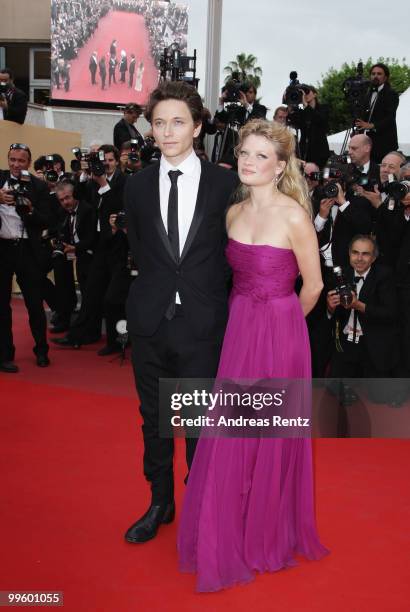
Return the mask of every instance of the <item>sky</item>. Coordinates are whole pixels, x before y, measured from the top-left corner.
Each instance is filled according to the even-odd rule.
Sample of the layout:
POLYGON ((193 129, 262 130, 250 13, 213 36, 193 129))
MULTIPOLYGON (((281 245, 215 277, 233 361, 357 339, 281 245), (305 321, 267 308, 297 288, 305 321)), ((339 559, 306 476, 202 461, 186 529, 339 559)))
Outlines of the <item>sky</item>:
MULTIPOLYGON (((409 31, 410 11, 407 0, 396 0, 390 12, 387 4, 370 0, 339 0, 334 2, 321 0, 223 0, 223 15, 221 57, 221 85, 223 80, 222 68, 242 52, 255 55, 263 71, 261 88, 258 93, 262 103, 269 108, 268 119, 272 116, 274 110, 281 102, 282 94, 289 82, 289 71, 297 70, 300 82, 316 85, 331 66, 338 68, 345 62, 365 60, 371 56, 375 61, 380 57, 394 57, 401 60, 406 57, 410 64, 409 31)), ((178 0, 189 8, 188 55, 196 48, 198 56, 197 67, 200 80, 199 91, 203 95, 205 84, 205 72, 207 0, 178 0)))

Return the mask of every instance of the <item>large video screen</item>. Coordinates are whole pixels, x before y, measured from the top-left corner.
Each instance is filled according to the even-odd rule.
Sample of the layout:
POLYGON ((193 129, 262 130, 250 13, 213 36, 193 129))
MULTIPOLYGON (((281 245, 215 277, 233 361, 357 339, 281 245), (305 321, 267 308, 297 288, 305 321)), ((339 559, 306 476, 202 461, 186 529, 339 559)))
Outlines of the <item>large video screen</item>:
POLYGON ((187 47, 188 14, 187 5, 161 0, 51 0, 51 96, 53 100, 107 103, 114 105, 135 102, 142 105, 146 103, 149 93, 158 84, 160 58, 166 48, 176 41, 185 55, 187 47))

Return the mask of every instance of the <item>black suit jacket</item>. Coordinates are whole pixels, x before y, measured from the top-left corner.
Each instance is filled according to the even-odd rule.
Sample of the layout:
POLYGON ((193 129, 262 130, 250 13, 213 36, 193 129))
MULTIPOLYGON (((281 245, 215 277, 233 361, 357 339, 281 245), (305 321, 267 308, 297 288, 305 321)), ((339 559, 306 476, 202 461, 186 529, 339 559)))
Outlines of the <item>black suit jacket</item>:
POLYGON ((9 121, 13 121, 20 124, 24 123, 27 112, 27 105, 28 103, 26 95, 23 91, 17 88, 14 88, 10 96, 7 94, 7 100, 8 106, 7 111, 3 109, 4 119, 9 121))
MULTIPOLYGON (((23 220, 26 231, 35 256, 40 263, 44 264, 44 251, 41 240, 42 231, 49 227, 50 220, 49 193, 45 182, 31 175, 31 180, 28 186, 27 198, 30 200, 33 206, 33 210, 31 214, 25 216, 23 220)), ((0 171, 0 190, 6 182, 10 181, 10 171, 0 171)), ((1 226, 1 217, 0 219, 0 228, 1 226)))
MULTIPOLYGON (((398 328, 397 323, 398 309, 396 292, 393 273, 388 267, 375 263, 371 268, 361 288, 359 300, 367 305, 364 313, 358 312, 358 317, 364 336, 360 342, 364 341, 370 358, 377 369, 382 372, 391 370, 398 361, 398 328)), ((338 320, 341 335, 352 311, 341 307, 337 307, 333 319, 334 329, 338 320)), ((354 271, 350 266, 345 272, 346 281, 354 286, 354 271)))
MULTIPOLYGON (((383 88, 378 94, 374 108, 369 121, 375 125, 375 130, 367 134, 372 138, 373 144, 371 155, 373 160, 379 163, 386 154, 390 152, 398 149, 398 144, 396 120, 396 113, 399 102, 399 97, 396 91, 392 89, 388 83, 385 83, 383 88)), ((369 120, 371 93, 366 104, 368 108, 363 118, 365 121, 369 120)))
MULTIPOLYGON (((371 205, 366 198, 358 196, 353 196, 349 198, 350 204, 342 213, 339 209, 331 234, 331 220, 329 216, 322 230, 317 235, 320 248, 327 244, 331 241, 331 247, 333 266, 349 266, 349 257, 348 246, 353 237, 358 234, 370 234, 372 227, 373 210, 371 205)), ((313 206, 315 217, 319 212, 320 201, 316 198, 313 198, 313 206)))
MULTIPOLYGON (((75 227, 79 240, 75 245, 75 253, 77 257, 80 257, 89 251, 93 249, 96 233, 96 214, 94 209, 90 204, 83 200, 80 200, 77 208, 76 225, 75 227)), ((71 244, 71 239, 69 223, 70 216, 66 212, 62 220, 60 228, 64 236, 64 241, 71 244)))
POLYGON ((159 189, 159 164, 152 165, 130 178, 125 187, 125 204, 128 222, 128 237, 133 258, 137 265, 139 274, 132 284, 127 303, 127 318, 129 332, 149 337, 156 331, 175 293, 179 293, 187 322, 197 338, 207 338, 222 334, 227 321, 227 294, 225 248, 226 243, 225 212, 232 194, 239 182, 235 173, 202 160, 201 165, 201 175, 196 205, 188 236, 179 260, 175 258, 161 217, 159 189))
POLYGON ((135 127, 129 123, 123 118, 114 126, 114 130, 113 135, 114 145, 120 150, 123 143, 128 141, 132 139, 137 139, 140 147, 144 145, 144 141, 143 137, 135 127))
POLYGON ((290 117, 292 124, 300 130, 300 140, 299 145, 301 158, 306 161, 315 163, 321 168, 324 166, 329 156, 329 148, 327 139, 329 106, 317 103, 315 108, 308 106, 303 109, 298 109, 290 113, 290 117))

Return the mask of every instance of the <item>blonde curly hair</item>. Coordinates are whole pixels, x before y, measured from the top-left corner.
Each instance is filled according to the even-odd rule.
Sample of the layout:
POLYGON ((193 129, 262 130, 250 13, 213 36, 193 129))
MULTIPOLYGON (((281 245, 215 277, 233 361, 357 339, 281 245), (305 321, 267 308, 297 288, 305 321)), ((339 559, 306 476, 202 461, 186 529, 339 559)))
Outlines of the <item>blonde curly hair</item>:
MULTIPOLYGON (((286 165, 276 185, 278 190, 282 193, 290 197, 300 204, 312 218, 312 207, 306 182, 301 173, 298 161, 295 154, 295 138, 288 128, 276 122, 260 119, 254 119, 245 124, 239 131, 239 140, 235 150, 235 154, 238 158, 239 153, 244 141, 248 136, 253 135, 262 136, 271 142, 274 146, 279 161, 285 161, 286 165)), ((237 201, 243 200, 249 197, 249 190, 244 184, 238 189, 237 201)))

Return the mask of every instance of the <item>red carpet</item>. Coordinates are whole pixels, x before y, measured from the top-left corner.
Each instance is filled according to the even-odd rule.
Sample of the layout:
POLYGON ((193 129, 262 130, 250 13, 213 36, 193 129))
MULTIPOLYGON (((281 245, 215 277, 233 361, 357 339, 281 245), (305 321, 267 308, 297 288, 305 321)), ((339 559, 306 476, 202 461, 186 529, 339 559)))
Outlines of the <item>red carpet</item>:
MULTIPOLYGON (((1 506, 0 537, 2 554, 0 590, 64 591, 64 609, 70 612, 134 612, 180 610, 184 611, 255 610, 289 612, 311 611, 342 612, 407 611, 409 598, 409 550, 410 496, 408 482, 410 442, 398 440, 315 440, 316 492, 319 528, 322 540, 333 552, 321 562, 301 562, 298 567, 270 575, 260 576, 251 584, 215 594, 198 595, 194 591, 194 577, 178 573, 175 545, 177 522, 161 529, 156 539, 140 546, 127 545, 123 540, 123 532, 146 508, 148 491, 141 472, 142 443, 129 361, 123 368, 95 355, 95 346, 77 351, 51 350, 51 367, 43 371, 34 365, 24 307, 19 299, 14 305, 17 360, 22 372, 17 375, 0 374, 1 407, 0 448, 2 501, 1 506)), ((179 443, 176 461, 178 510, 183 493, 184 461, 183 447, 179 443)))
POLYGON ((150 53, 149 39, 142 14, 119 12, 110 12, 100 20, 98 28, 79 52, 78 57, 70 61, 71 66, 70 75, 70 90, 66 93, 63 88, 52 88, 52 99, 91 101, 122 104, 130 102, 145 104, 148 94, 158 83, 158 73, 150 53), (126 75, 126 83, 119 83, 120 74, 117 65, 116 74, 116 84, 112 83, 111 87, 108 86, 108 56, 110 45, 114 38, 117 39, 117 58, 119 62, 121 49, 124 49, 127 53, 129 65, 131 53, 136 55, 136 69, 142 59, 144 63, 144 69, 141 92, 135 91, 135 72, 133 88, 128 88, 128 71, 126 75), (98 68, 96 78, 98 85, 92 85, 89 67, 89 60, 93 51, 97 51, 99 60, 105 54, 107 68, 106 89, 101 90, 101 83, 98 68))

